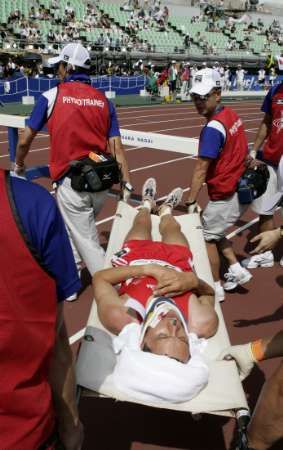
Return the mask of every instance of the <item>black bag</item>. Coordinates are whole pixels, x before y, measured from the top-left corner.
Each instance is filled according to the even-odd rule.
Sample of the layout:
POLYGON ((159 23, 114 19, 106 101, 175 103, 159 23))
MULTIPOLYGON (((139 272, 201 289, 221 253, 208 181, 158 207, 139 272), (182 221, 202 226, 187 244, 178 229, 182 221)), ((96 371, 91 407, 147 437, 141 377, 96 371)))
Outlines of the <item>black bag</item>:
POLYGON ((264 163, 255 168, 247 169, 243 174, 238 182, 237 189, 240 204, 246 204, 253 203, 251 202, 265 193, 269 179, 269 172, 267 167, 264 163))
POLYGON ((71 179, 71 187, 78 192, 99 192, 111 188, 113 184, 118 184, 121 180, 121 171, 116 159, 112 156, 103 154, 103 161, 97 162, 88 157, 81 160, 75 160, 70 162, 70 170, 68 175, 71 179))

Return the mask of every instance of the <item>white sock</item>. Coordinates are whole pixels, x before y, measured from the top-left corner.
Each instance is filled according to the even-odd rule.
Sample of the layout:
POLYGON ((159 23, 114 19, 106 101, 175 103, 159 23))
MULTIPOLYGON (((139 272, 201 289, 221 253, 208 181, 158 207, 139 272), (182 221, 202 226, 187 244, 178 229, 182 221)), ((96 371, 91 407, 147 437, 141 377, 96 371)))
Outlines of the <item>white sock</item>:
POLYGON ((161 217, 163 217, 165 215, 172 214, 172 209, 168 206, 164 206, 164 208, 163 206, 159 215, 161 217))
POLYGON ((235 274, 240 272, 244 269, 243 268, 238 261, 237 263, 235 263, 231 265, 230 265, 229 269, 235 274))
POLYGON ((221 281, 216 281, 214 282, 215 290, 222 288, 221 283, 221 281))
POLYGON ((143 208, 145 208, 149 210, 150 212, 152 208, 152 203, 148 200, 144 200, 143 204, 140 206, 143 208))

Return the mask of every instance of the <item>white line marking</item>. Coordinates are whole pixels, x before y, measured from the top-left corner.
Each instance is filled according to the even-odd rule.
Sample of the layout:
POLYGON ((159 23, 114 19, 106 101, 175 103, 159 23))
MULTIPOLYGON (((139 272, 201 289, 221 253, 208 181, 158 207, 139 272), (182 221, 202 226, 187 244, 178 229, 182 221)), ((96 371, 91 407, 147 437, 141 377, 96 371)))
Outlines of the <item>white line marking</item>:
MULTIPOLYGON (((45 148, 35 149, 29 150, 29 153, 38 152, 42 151, 47 150, 50 148, 48 147, 43 147, 45 148)), ((5 155, 0 155, 0 158, 3 158, 11 156, 8 154, 3 154, 5 155)))
POLYGON ((156 167, 163 165, 169 164, 175 162, 187 159, 197 159, 193 156, 192 155, 184 157, 178 158, 177 158, 163 162, 157 163, 150 165, 134 169, 130 170, 131 174, 132 173, 144 170, 151 168, 156 167))
POLYGON ((80 330, 69 338, 69 344, 71 345, 73 344, 84 336, 84 335, 86 328, 84 328, 80 330))

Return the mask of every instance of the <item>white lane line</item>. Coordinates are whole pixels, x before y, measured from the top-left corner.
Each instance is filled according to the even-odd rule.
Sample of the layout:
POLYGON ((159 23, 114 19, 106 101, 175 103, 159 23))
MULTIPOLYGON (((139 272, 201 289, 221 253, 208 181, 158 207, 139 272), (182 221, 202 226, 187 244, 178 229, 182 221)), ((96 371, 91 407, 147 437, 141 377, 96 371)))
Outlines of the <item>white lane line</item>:
MULTIPOLYGON (((48 147, 43 147, 45 148, 35 149, 29 150, 29 153, 38 152, 42 151, 47 150, 50 148, 48 147)), ((0 158, 3 158, 11 156, 8 154, 3 154, 5 155, 0 155, 0 158)))
MULTIPOLYGON (((163 120, 156 121, 144 122, 126 123, 128 122, 120 123, 121 127, 126 126, 129 128, 129 127, 134 126, 157 124, 161 123, 176 122, 187 121, 187 122, 195 120, 199 120, 199 115, 194 116, 196 117, 190 117, 178 118, 163 120)), ((245 114, 241 114, 241 117, 254 115, 258 115, 258 113, 249 113, 245 114)), ((256 120, 256 118, 254 119, 243 120, 244 124, 247 121, 256 120)), ((260 121, 260 116, 259 119, 260 121)))
POLYGON ((85 330, 87 328, 84 328, 80 330, 69 338, 69 344, 71 345, 80 339, 84 336, 85 330))
MULTIPOLYGON (((183 115, 189 116, 194 115, 199 118, 199 115, 195 109, 190 109, 186 108, 180 109, 182 108, 178 109, 178 112, 174 111, 173 110, 174 116, 183 115)), ((243 115, 245 113, 240 113, 239 110, 241 109, 245 112, 254 110, 258 112, 250 113, 254 115, 257 114, 261 114, 261 111, 257 110, 259 109, 255 107, 249 108, 243 108, 245 107, 236 110, 239 115, 243 115)), ((125 112, 118 115, 119 120, 126 120, 130 117, 124 115, 127 114, 133 116, 133 111, 128 111, 130 112, 125 112)), ((154 114, 150 114, 142 115, 137 114, 137 118, 139 118, 156 117, 157 113, 156 111, 154 114)), ((165 114, 159 114, 160 118, 171 113, 170 112, 162 110, 158 110, 163 112, 165 114)))
POLYGON ((134 169, 130 170, 131 173, 137 172, 151 168, 156 167, 163 165, 169 164, 175 162, 187 159, 196 159, 196 157, 191 155, 187 155, 189 156, 178 158, 177 158, 163 162, 157 163, 150 165, 134 169))

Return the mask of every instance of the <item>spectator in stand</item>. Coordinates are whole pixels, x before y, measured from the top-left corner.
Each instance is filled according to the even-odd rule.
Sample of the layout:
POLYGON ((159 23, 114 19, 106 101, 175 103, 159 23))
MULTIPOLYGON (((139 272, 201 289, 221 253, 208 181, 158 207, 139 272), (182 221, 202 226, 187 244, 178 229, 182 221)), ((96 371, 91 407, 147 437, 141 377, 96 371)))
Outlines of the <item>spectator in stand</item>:
POLYGON ((189 63, 185 63, 182 70, 181 75, 181 99, 184 99, 187 94, 188 89, 189 85, 190 73, 189 63))
POLYGON ((261 88, 264 89, 265 85, 265 79, 266 73, 264 69, 265 68, 260 68, 260 70, 258 72, 258 83, 261 88))
POLYGON ((240 63, 236 71, 236 84, 237 90, 242 91, 244 90, 244 80, 245 72, 241 65, 240 63))

